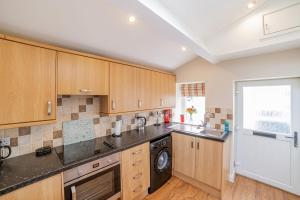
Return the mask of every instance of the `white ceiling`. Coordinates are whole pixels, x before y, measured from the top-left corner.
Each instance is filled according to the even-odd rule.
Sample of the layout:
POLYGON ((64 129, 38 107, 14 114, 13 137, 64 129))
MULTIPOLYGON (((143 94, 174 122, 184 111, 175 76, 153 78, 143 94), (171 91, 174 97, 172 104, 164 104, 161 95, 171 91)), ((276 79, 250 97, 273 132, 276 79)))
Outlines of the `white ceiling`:
POLYGON ((247 5, 250 0, 170 0, 138 0, 182 33, 188 38, 196 44, 191 47, 196 54, 213 63, 215 63, 230 59, 283 50, 300 47, 300 31, 265 40, 262 39, 262 15, 269 12, 286 7, 295 3, 300 2, 300 0, 256 0, 256 4, 254 8, 248 10, 247 5))
POLYGON ((192 59, 196 56, 189 48, 186 52, 181 51, 181 46, 186 43, 186 39, 182 34, 144 6, 135 0, 127 0, 125 1, 115 0, 28 0, 24 1, 16 0, 0 0, 0 32, 6 33, 53 44, 82 51, 89 52, 120 59, 140 64, 171 70, 192 59), (136 23, 130 24, 127 18, 131 15, 136 16, 136 23))
POLYGON ((261 40, 262 24, 262 14, 299 2, 300 0, 256 0, 257 4, 253 9, 247 9, 247 3, 251 0, 84 0, 28 0, 24 1, 16 0, 0 0, 0 32, 2 32, 69 48, 83 51, 168 70, 172 70, 189 61, 198 55, 213 63, 225 60, 300 47, 300 31, 265 40, 261 40), (133 25, 129 23, 127 18, 133 14, 137 20, 133 25), (182 46, 188 47, 186 53, 181 50, 182 46))

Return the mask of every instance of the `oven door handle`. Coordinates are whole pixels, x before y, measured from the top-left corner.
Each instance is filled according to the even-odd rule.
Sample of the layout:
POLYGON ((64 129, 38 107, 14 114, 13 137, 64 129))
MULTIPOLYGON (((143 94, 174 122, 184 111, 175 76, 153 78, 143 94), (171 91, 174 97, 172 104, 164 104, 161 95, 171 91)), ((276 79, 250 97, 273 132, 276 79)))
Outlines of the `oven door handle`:
POLYGON ((71 188, 72 200, 76 200, 77 199, 76 196, 76 190, 75 186, 72 186, 71 188))

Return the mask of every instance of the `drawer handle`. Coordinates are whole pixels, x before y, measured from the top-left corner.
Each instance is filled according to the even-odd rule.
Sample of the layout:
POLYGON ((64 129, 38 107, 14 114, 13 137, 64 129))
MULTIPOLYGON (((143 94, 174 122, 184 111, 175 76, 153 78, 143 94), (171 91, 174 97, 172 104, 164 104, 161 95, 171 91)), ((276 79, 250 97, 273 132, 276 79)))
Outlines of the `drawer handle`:
POLYGON ((132 152, 132 155, 136 155, 142 153, 142 150, 137 150, 139 151, 132 152))
POLYGON ((141 177, 142 176, 142 172, 138 173, 135 177, 134 175, 133 180, 135 180, 141 177))
POLYGON ((142 189, 142 185, 140 185, 133 190, 134 193, 138 192, 142 189))
POLYGON ((84 93, 88 93, 93 91, 92 90, 86 89, 80 89, 80 92, 84 93))
POLYGON ((93 168, 95 168, 99 167, 100 164, 99 163, 95 163, 94 165, 93 163, 93 168))
POLYGON ((142 163, 142 160, 140 160, 132 164, 132 166, 136 166, 142 163))

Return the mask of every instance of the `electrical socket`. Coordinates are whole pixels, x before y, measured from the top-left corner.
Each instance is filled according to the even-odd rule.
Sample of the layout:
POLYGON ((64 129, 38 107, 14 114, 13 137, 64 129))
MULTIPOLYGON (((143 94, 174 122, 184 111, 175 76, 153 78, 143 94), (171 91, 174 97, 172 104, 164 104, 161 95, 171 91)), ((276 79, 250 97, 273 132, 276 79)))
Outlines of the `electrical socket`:
POLYGON ((10 146, 10 137, 4 137, 6 138, 2 138, 0 139, 1 143, 1 146, 10 146))

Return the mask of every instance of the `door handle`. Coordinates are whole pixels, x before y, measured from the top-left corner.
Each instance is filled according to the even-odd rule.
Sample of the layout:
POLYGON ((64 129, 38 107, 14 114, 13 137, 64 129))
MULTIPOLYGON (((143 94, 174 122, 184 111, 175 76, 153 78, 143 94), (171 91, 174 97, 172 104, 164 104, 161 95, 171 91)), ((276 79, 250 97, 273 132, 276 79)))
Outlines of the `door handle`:
POLYGON ((294 136, 290 137, 292 136, 286 136, 286 138, 294 139, 294 147, 297 148, 298 146, 298 133, 296 130, 294 133, 294 136))
POLYGON ((116 104, 114 100, 112 100, 112 110, 115 110, 116 108, 116 104))
POLYGON ((48 100, 47 105, 47 112, 48 116, 51 116, 52 112, 52 104, 51 100, 48 100))
POLYGON ((75 186, 72 186, 71 188, 72 200, 76 200, 77 199, 76 194, 76 190, 75 186))
POLYGON ((92 90, 86 89, 80 89, 80 92, 83 93, 88 93, 92 92, 92 90))

